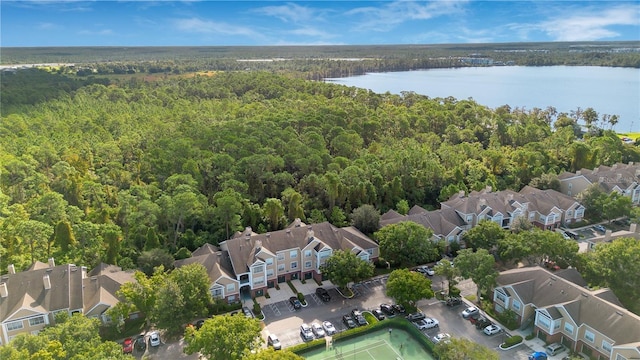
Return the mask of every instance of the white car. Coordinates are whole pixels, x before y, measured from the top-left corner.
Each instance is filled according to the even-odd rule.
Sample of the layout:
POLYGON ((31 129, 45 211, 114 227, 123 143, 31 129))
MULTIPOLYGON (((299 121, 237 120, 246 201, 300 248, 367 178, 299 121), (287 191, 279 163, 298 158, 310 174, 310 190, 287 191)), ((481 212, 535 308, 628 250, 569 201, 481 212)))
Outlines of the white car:
POLYGON ((435 319, 426 317, 425 319, 415 322, 414 323, 419 330, 425 330, 434 328, 439 327, 439 321, 435 319))
POLYGON ((304 323, 300 326, 300 333, 304 341, 309 341, 314 339, 314 335, 313 332, 311 328, 308 324, 304 323))
POLYGON ((451 336, 450 334, 446 333, 440 333, 433 337, 433 342, 436 343, 443 342, 447 342, 450 340, 451 336))
POLYGON ((161 342, 160 339, 159 333, 156 331, 152 331, 149 336, 149 340, 150 346, 155 347, 159 346, 161 342))
POLYGON ((311 326, 312 330, 317 339, 325 336, 325 331, 321 325, 319 323, 315 322, 311 324, 311 326))
POLYGON ((328 321, 324 321, 322 324, 322 326, 324 330, 326 335, 332 335, 336 333, 337 331, 333 324, 332 323, 328 321))
POLYGON ((498 333, 502 331, 501 327, 497 325, 493 324, 484 328, 483 332, 487 335, 493 335, 498 333))
POLYGON ((479 309, 473 306, 471 306, 462 311, 461 316, 466 319, 474 315, 479 314, 479 309))

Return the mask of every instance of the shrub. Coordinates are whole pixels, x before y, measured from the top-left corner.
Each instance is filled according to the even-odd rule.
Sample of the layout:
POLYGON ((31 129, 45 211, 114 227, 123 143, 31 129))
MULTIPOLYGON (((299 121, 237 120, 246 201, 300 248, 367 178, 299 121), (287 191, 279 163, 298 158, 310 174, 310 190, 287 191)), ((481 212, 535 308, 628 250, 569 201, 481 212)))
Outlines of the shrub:
POLYGON ((461 290, 456 287, 452 287, 450 291, 449 297, 458 297, 460 296, 461 290))
POLYGON ((533 333, 531 333, 524 338, 527 340, 531 340, 531 339, 535 338, 535 334, 533 333))
POLYGON ((503 345, 504 348, 510 347, 515 345, 521 343, 523 340, 522 336, 518 335, 517 335, 506 339, 503 345))
POLYGON ((289 279, 287 282, 287 283, 291 289, 294 293, 298 293, 297 289, 295 287, 289 279))
POLYGON ((298 300, 304 305, 306 305, 306 301, 304 295, 302 293, 298 292, 297 295, 298 300))
POLYGON ((256 301, 254 301, 253 309, 253 313, 256 315, 260 315, 261 313, 261 308, 260 304, 256 301))
POLYGON ((265 292, 265 298, 268 299, 270 298, 270 296, 268 292, 265 292))

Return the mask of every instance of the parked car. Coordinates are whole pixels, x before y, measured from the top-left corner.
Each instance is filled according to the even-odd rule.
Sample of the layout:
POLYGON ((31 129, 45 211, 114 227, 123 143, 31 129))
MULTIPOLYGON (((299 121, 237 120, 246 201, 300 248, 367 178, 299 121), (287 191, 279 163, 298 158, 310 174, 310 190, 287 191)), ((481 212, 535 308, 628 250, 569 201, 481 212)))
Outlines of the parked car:
POLYGON ((247 318, 253 318, 255 317, 252 311, 252 310, 247 307, 243 307, 242 310, 244 314, 247 318))
POLYGON ((502 329, 500 326, 493 324, 490 325, 486 327, 485 327, 483 331, 485 334, 490 336, 498 333, 502 331, 502 329))
POLYGON ((352 317, 359 326, 363 326, 368 324, 362 313, 362 312, 357 309, 353 309, 351 313, 352 317))
POLYGON ((420 330, 425 330, 433 328, 439 327, 439 321, 435 319, 431 318, 425 318, 425 319, 415 322, 414 323, 416 327, 420 330))
POLYGON ((562 352, 567 349, 560 343, 552 343, 545 348, 545 351, 548 355, 553 356, 562 352))
POLYGON ((343 316, 343 322, 349 329, 354 328, 357 326, 357 325, 353 318, 348 314, 343 316))
POLYGON ((473 316, 474 315, 479 314, 479 309, 473 306, 471 306, 462 311, 462 313, 461 314, 463 318, 467 319, 473 316))
POLYGON ((406 312, 404 307, 402 305, 398 304, 394 304, 393 307, 395 313, 404 314, 406 312))
POLYGON ((548 358, 546 353, 542 352, 534 352, 528 356, 528 360, 547 360, 548 358))
POLYGON ((599 224, 595 225, 594 224, 593 228, 598 231, 604 233, 606 232, 606 228, 602 225, 599 224))
POLYGON ((446 304, 446 305, 451 307, 461 305, 462 303, 462 299, 458 297, 454 297, 447 299, 446 304))
POLYGON ((331 297, 327 290, 321 287, 320 287, 316 289, 316 294, 323 302, 327 302, 331 300, 331 297))
POLYGON ((309 341, 314 339, 314 335, 312 330, 310 326, 308 324, 304 323, 300 326, 300 333, 304 341, 309 341))
POLYGON ((491 321, 483 317, 481 317, 477 319, 474 324, 477 330, 483 329, 492 324, 491 321))
POLYGON ((317 322, 315 322, 311 324, 311 325, 312 330, 317 339, 325 336, 325 332, 321 324, 317 322))
POLYGON ((136 350, 140 352, 142 352, 146 351, 147 347, 147 344, 146 339, 144 335, 140 335, 135 341, 135 343, 134 345, 136 350))
POLYGON ((159 346, 161 342, 160 339, 159 333, 156 331, 154 331, 150 333, 149 338, 149 342, 150 346, 155 347, 159 346))
POLYGON ((275 334, 270 334, 267 339, 267 343, 269 347, 270 346, 274 348, 274 350, 281 350, 281 345, 280 341, 275 334))
POLYGON ((296 296, 293 296, 289 298, 289 300, 291 304, 295 310, 301 309, 302 305, 301 303, 296 296))
POLYGON ((123 342, 122 346, 123 350, 123 353, 128 354, 129 354, 133 353, 134 343, 132 338, 126 338, 123 342))
POLYGON ((194 327, 198 330, 202 327, 205 321, 204 319, 199 319, 201 320, 197 320, 194 324, 194 327))
POLYGON ((451 336, 450 334, 446 333, 439 333, 432 338, 433 342, 437 344, 437 343, 442 342, 447 342, 450 340, 451 336))
POLYGON ((392 305, 386 304, 382 304, 381 303, 380 308, 386 315, 391 316, 395 315, 395 311, 392 305))
POLYGON ((332 335, 338 332, 332 323, 328 321, 324 321, 322 324, 322 326, 327 336, 328 335, 332 335))
POLYGON ((412 313, 406 316, 407 320, 413 322, 422 320, 426 318, 426 316, 424 313, 420 312, 415 312, 417 313, 412 313))
POLYGON ((383 313, 380 309, 375 309, 371 311, 375 318, 379 320, 383 320, 385 319, 385 315, 383 313))

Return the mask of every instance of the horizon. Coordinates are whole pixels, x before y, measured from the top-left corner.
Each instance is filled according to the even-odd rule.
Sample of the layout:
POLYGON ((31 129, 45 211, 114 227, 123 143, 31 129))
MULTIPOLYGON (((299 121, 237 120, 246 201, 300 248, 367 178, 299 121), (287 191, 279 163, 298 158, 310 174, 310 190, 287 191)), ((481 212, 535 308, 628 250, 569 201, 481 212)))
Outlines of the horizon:
POLYGON ((608 42, 640 40, 640 3, 633 1, 479 1, 447 0, 425 1, 256 1, 121 1, 32 0, 22 1, 5 0, 0 2, 1 18, 1 43, 3 48, 16 47, 34 48, 51 47, 201 47, 234 46, 240 47, 414 45, 442 45, 568 42, 608 42))

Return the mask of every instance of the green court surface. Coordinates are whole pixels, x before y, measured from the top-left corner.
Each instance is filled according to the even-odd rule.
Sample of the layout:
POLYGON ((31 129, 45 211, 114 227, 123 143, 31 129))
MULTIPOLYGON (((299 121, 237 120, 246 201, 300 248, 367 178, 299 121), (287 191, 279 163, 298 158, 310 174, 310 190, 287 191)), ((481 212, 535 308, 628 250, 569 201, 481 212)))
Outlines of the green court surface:
POLYGON ((433 356, 417 342, 413 338, 409 333, 399 329, 393 329, 390 333, 387 328, 353 338, 334 341, 332 346, 322 348, 300 354, 303 357, 308 360, 434 360, 433 356))

